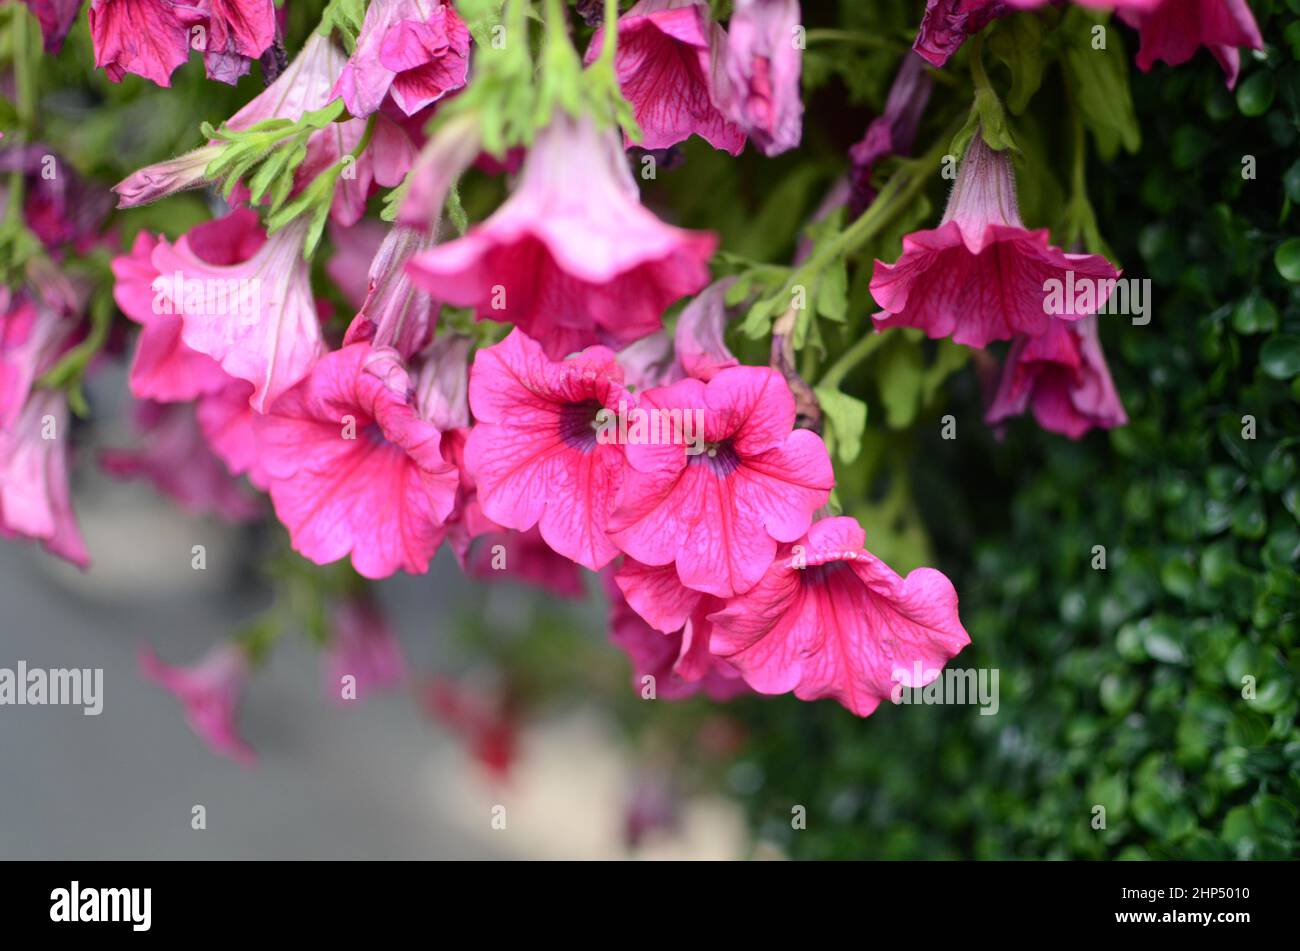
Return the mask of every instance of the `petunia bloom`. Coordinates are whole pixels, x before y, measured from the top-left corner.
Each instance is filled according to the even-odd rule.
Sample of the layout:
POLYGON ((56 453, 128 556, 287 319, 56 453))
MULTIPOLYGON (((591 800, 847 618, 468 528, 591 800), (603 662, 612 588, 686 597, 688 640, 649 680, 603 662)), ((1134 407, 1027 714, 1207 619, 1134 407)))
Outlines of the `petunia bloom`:
POLYGON ((596 346, 562 362, 549 360, 538 343, 516 329, 501 343, 478 352, 470 375, 469 400, 475 420, 465 450, 465 464, 477 487, 477 501, 488 517, 502 526, 523 532, 537 525, 544 540, 557 552, 590 569, 599 570, 619 553, 604 532, 624 475, 623 449, 618 445, 597 438, 602 413, 617 415, 630 400, 623 386, 623 373, 612 351, 596 346))
POLYGON ((1098 311, 1104 304, 1118 272, 1102 255, 1070 254, 1050 245, 1047 229, 1026 230, 1017 211, 1015 180, 1009 153, 991 150, 977 131, 969 144, 939 228, 914 232, 903 239, 903 255, 892 265, 877 260, 869 290, 883 310, 874 316, 878 329, 902 326, 922 328, 932 338, 951 337, 957 343, 983 348, 990 341, 1044 333, 1051 319, 1048 290, 1053 284, 1094 286, 1092 309, 1070 309, 1059 317, 1072 320, 1098 311))
POLYGON ((368 292, 362 305, 347 332, 345 343, 369 341, 376 347, 392 347, 405 358, 409 358, 427 346, 432 339, 438 312, 437 305, 425 292, 416 288, 405 265, 412 257, 433 245, 433 237, 418 230, 397 225, 389 230, 370 264, 368 275, 368 292))
POLYGON ((958 596, 948 579, 935 569, 919 568, 902 578, 865 549, 865 534, 854 519, 841 517, 818 520, 794 546, 784 546, 757 585, 712 616, 711 651, 734 665, 753 689, 766 695, 792 692, 803 701, 831 696, 858 716, 868 716, 896 686, 921 687, 970 641, 958 617, 958 596), (914 682, 918 666, 924 682, 914 682))
POLYGON ((1126 424, 1127 418, 1109 372, 1100 344, 1096 317, 1087 317, 1074 322, 1051 320, 1047 332, 1037 337, 1020 337, 1012 344, 994 400, 985 417, 990 426, 1031 409, 1042 428, 1077 439, 1093 427, 1112 428, 1126 424))
POLYGON ((89 557, 72 509, 68 475, 68 432, 70 421, 66 397, 60 390, 37 389, 26 401, 21 411, 8 428, 0 428, 0 538, 24 537, 41 542, 48 551, 83 569, 89 567, 89 557))
MULTIPOLYGON (((641 147, 659 150, 683 141, 696 133, 715 148, 737 155, 744 149, 745 133, 724 115, 714 91, 716 83, 721 81, 721 59, 727 39, 721 27, 710 21, 709 4, 700 0, 640 0, 618 19, 614 68, 624 97, 628 100, 642 133, 641 147)), ((596 30, 584 58, 588 65, 597 59, 604 44, 604 27, 596 30)))
POLYGON ((195 37, 194 47, 203 51, 206 77, 232 85, 249 72, 252 61, 257 59, 274 43, 276 31, 276 12, 273 0, 201 0, 197 8, 204 33, 195 37))
POLYGON ((1139 31, 1141 41, 1136 61, 1140 69, 1147 72, 1157 60, 1176 66, 1190 60, 1200 46, 1206 46, 1223 68, 1230 89, 1236 85, 1240 67, 1239 46, 1257 50, 1263 49, 1263 40, 1247 0, 1148 0, 1136 2, 1117 3, 1120 18, 1139 31))
POLYGON ((150 648, 143 648, 139 657, 141 673, 147 679, 162 686, 177 697, 183 704, 189 726, 212 750, 246 766, 255 765, 255 753, 238 734, 237 707, 251 667, 247 652, 238 644, 228 643, 213 648, 197 665, 188 667, 167 665, 160 661, 150 648))
POLYGON ((729 318, 726 296, 734 283, 734 278, 724 278, 706 288, 684 308, 678 318, 674 336, 674 346, 678 362, 686 375, 707 382, 722 370, 739 365, 739 361, 727 348, 725 342, 725 329, 729 318))
POLYGON ((54 366, 61 351, 66 348, 78 325, 75 318, 26 293, 10 293, 0 290, 4 306, 0 313, 0 433, 13 426, 21 413, 38 378, 54 366))
POLYGON ((335 86, 335 93, 343 98, 350 115, 364 118, 379 110, 386 96, 408 117, 466 84, 471 33, 452 7, 438 0, 371 0, 354 51, 335 86))
POLYGON ((174 245, 160 242, 150 257, 160 276, 155 281, 164 311, 179 315, 182 322, 181 339, 186 346, 217 361, 227 374, 254 384, 250 404, 259 412, 266 412, 276 399, 305 377, 325 350, 310 282, 309 263, 303 259, 303 247, 309 222, 299 219, 274 234, 248 259, 232 264, 216 264, 204 259, 191 236, 184 236, 174 245))
POLYGON ((256 430, 276 514, 289 531, 294 549, 319 565, 351 555, 353 567, 366 578, 384 578, 399 570, 415 574, 424 573, 444 534, 444 523, 452 508, 457 484, 456 471, 440 455, 440 434, 436 426, 420 417, 411 402, 409 379, 395 351, 374 351, 368 344, 353 344, 323 357, 306 378, 278 399, 267 414, 256 419, 256 430))
POLYGON ((456 240, 436 246, 414 257, 409 266, 416 281, 438 300, 475 308, 477 318, 511 322, 541 343, 549 357, 558 358, 596 342, 618 347, 659 330, 663 310, 678 297, 696 292, 709 281, 708 260, 716 245, 715 236, 667 226, 640 204, 634 180, 612 131, 600 131, 589 121, 560 116, 541 132, 527 157, 515 192, 491 217, 456 240))
POLYGON ((807 531, 813 512, 827 501, 834 481, 829 455, 821 438, 809 430, 793 429, 796 405, 783 377, 774 369, 740 366, 719 371, 707 384, 692 378, 642 394, 637 407, 651 418, 695 420, 697 444, 686 440, 630 441, 625 450, 629 469, 609 527, 610 539, 622 550, 645 565, 661 566, 675 563, 682 584, 723 599, 747 590, 760 579, 774 556, 779 542, 790 542, 807 531))
POLYGON ((58 53, 66 36, 75 22, 81 7, 82 0, 22 0, 39 20, 43 38, 43 47, 46 53, 54 54, 58 53))
POLYGON ((326 694, 336 703, 344 703, 349 699, 345 691, 348 686, 356 688, 351 698, 363 699, 375 690, 391 688, 401 683, 406 677, 406 666, 399 643, 381 609, 366 596, 348 597, 332 609, 329 624, 330 638, 323 664, 326 694), (350 682, 344 682, 346 677, 355 678, 350 682))
POLYGON ((139 75, 163 87, 169 87, 171 73, 187 60, 190 52, 190 27, 183 16, 188 9, 163 0, 92 0, 88 15, 95 56, 95 67, 104 69, 110 81, 119 82, 128 73, 139 75))
POLYGON ((139 169, 113 187, 113 191, 118 195, 118 208, 125 209, 144 205, 184 190, 206 186, 209 182, 205 174, 206 167, 223 151, 220 145, 209 145, 191 151, 175 158, 139 169))
POLYGON ((906 55, 891 85, 883 113, 870 123, 862 139, 849 150, 852 163, 850 179, 852 189, 850 207, 854 216, 860 215, 875 199, 875 191, 871 181, 874 166, 886 157, 909 154, 913 147, 921 118, 928 103, 933 83, 924 61, 918 55, 906 55))
POLYGON ((729 21, 725 59, 726 114, 765 155, 773 156, 798 146, 801 138, 803 105, 800 96, 801 49, 796 42, 796 31, 801 21, 799 0, 737 0, 729 21))
POLYGON ((979 32, 993 20, 1010 13, 1009 4, 1003 0, 927 0, 926 8, 913 47, 914 51, 933 66, 942 67, 968 37, 979 32))

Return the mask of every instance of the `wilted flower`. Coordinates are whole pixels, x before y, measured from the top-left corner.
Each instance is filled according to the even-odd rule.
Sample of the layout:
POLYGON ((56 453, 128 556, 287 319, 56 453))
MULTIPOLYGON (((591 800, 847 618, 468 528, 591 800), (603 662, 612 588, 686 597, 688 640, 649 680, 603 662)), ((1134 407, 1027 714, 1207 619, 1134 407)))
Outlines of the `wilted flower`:
POLYGON ((801 138, 803 105, 800 96, 801 46, 797 44, 796 34, 800 24, 800 0, 736 0, 728 26, 725 62, 726 92, 726 114, 766 155, 773 156, 798 146, 801 138))
MULTIPOLYGON (((911 233, 903 239, 903 255, 892 265, 877 261, 869 289, 883 310, 874 317, 879 329, 901 326, 922 328, 931 338, 950 337, 957 343, 978 347, 1019 334, 1036 335, 1044 333, 1051 318, 1045 305, 1048 281, 1095 282, 1098 288, 1110 287, 1119 274, 1102 255, 1070 254, 1050 245, 1047 229, 1026 230, 1018 213, 1011 155, 988 148, 978 130, 969 144, 939 228, 911 233)), ((1065 316, 1072 320, 1102 308, 1108 295, 1101 289, 1094 297, 1093 310, 1074 310, 1065 316)))
POLYGON ((758 584, 709 617, 714 624, 710 650, 737 667, 753 690, 766 694, 790 693, 806 701, 831 696, 860 717, 869 715, 897 684, 917 688, 925 684, 911 682, 913 670, 936 671, 970 642, 958 616, 956 592, 947 578, 935 569, 919 568, 902 578, 864 548, 866 535, 854 519, 838 517, 819 520, 795 545, 783 547, 758 584))
MULTIPOLYGON (((913 47, 915 52, 935 67, 942 67, 969 36, 979 32, 993 20, 1010 13, 1010 4, 1003 0, 927 0, 926 8, 913 47)), ((1038 4, 1049 0, 1029 0, 1029 4, 1038 4)))
POLYGON ((905 55, 889 91, 883 113, 870 123, 862 139, 849 150, 852 163, 850 175, 852 194, 850 208, 855 217, 860 214, 874 201, 875 193, 871 180, 875 164, 886 157, 909 154, 912 150, 920 121, 929 99, 933 83, 923 60, 918 55, 905 55))

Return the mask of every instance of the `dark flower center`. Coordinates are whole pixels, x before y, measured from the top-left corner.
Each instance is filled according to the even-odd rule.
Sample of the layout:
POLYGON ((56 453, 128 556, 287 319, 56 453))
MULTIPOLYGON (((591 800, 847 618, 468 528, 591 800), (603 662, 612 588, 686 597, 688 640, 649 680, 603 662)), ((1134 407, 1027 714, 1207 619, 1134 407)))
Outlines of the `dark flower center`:
POLYGON ((590 452, 596 445, 598 428, 597 415, 603 407, 597 399, 588 399, 580 402, 565 404, 561 409, 559 415, 559 436, 566 445, 584 452, 590 452))
POLYGON ((725 478, 729 476, 737 470, 741 464, 740 458, 732 446, 729 440, 723 440, 718 442, 704 443, 702 452, 692 456, 688 456, 688 460, 693 464, 704 464, 709 466, 717 476, 725 478))

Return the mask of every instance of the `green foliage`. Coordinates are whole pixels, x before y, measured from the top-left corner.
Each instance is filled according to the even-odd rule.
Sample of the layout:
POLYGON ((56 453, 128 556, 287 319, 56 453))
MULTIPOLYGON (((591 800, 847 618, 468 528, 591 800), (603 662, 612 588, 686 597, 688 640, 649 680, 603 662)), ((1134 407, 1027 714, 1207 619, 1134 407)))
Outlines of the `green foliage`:
MULTIPOLYGON (((861 456, 906 467, 882 502, 847 506, 868 528, 868 542, 897 543, 918 510, 935 546, 935 565, 954 578, 972 643, 955 665, 1000 671, 1000 709, 986 717, 974 706, 884 706, 862 721, 828 701, 807 705, 786 697, 739 706, 753 739, 733 774, 759 835, 800 858, 1296 858, 1300 768, 1300 477, 1300 263, 1295 246, 1297 105, 1294 14, 1257 8, 1272 51, 1261 61, 1243 57, 1242 93, 1226 99, 1218 66, 1202 51, 1191 65, 1133 76, 1134 115, 1142 127, 1141 150, 1129 159, 1118 148, 1138 147, 1137 125, 1107 92, 1108 118, 1080 102, 1099 151, 1118 157, 1089 171, 1089 191, 1101 231, 1128 266, 1126 276, 1153 279, 1154 318, 1144 327, 1118 316, 1101 318, 1104 345, 1131 420, 1130 426, 1075 443, 1016 420, 1000 442, 984 428, 978 383, 968 371, 946 381, 959 438, 945 442, 931 413, 893 436, 868 427, 861 456), (791 830, 792 806, 807 807, 807 829, 791 830), (1195 162, 1178 160, 1177 145, 1195 140, 1195 162), (1243 155, 1256 159, 1257 178, 1243 177, 1243 155), (1097 805, 1105 807, 1105 829, 1093 828, 1097 805)), ((915 365, 917 356, 880 347, 857 377, 883 388, 884 418, 907 421, 896 365, 915 365)), ((876 461, 867 473, 841 473, 840 498, 852 499, 883 475, 876 461)), ((1108 30, 1109 47, 1117 50, 1118 25, 1108 30)))

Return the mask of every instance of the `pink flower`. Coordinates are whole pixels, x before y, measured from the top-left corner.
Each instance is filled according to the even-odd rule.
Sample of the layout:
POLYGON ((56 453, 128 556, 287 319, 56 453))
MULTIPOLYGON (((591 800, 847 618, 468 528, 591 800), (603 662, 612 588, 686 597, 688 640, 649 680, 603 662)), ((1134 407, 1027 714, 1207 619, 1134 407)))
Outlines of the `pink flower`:
POLYGON ((276 12, 273 0, 200 0, 198 10, 206 31, 202 43, 195 42, 195 48, 203 50, 207 78, 233 85, 249 71, 251 61, 259 58, 274 42, 276 30, 276 12))
POLYGON ((95 67, 103 68, 110 81, 119 82, 128 73, 139 75, 163 87, 169 87, 171 73, 188 59, 190 48, 190 28, 183 14, 191 8, 180 7, 164 0, 92 0, 88 14, 95 55, 95 67))
MULTIPOLYGON (((978 347, 1019 334, 1038 335, 1046 331, 1050 320, 1047 306, 1049 282, 1092 282, 1096 286, 1095 309, 1104 305, 1108 293, 1101 282, 1116 279, 1119 273, 1101 255, 1069 254, 1049 244, 1047 229, 1026 230, 1017 211, 1014 175, 1009 154, 990 150, 977 131, 967 149, 939 228, 915 232, 903 238, 903 254, 894 265, 877 261, 869 290, 884 310, 874 316, 879 329, 902 326, 922 328, 931 338, 950 337, 957 343, 978 347)), ((1096 310, 1065 314, 1066 319, 1076 319, 1096 310)))
POLYGON ((232 521, 248 521, 259 515, 262 510, 256 499, 245 492, 204 440, 192 405, 179 404, 139 403, 135 418, 144 438, 143 446, 136 449, 105 449, 100 452, 99 461, 104 471, 119 478, 145 478, 161 493, 174 499, 184 511, 194 515, 213 514, 232 521))
POLYGON ((1127 418, 1111 378, 1100 344, 1096 317, 1087 317, 1074 322, 1050 321, 1048 331, 1037 338, 1019 337, 1012 345, 995 398, 984 419, 991 425, 1021 414, 1030 407, 1042 428, 1077 439, 1093 427, 1112 428, 1126 424, 1127 418))
POLYGON ((801 50, 796 44, 796 32, 801 20, 799 0, 737 0, 729 22, 725 62, 727 115, 755 144, 765 155, 773 156, 798 146, 801 138, 803 109, 800 94, 801 50))
POLYGON ((326 694, 336 703, 344 704, 343 677, 354 677, 355 699, 362 699, 375 690, 391 688, 401 683, 406 677, 406 666, 399 643, 382 611, 368 597, 351 597, 336 605, 332 613, 330 626, 331 636, 324 664, 326 694))
POLYGON ((433 237, 415 229, 397 225, 389 230, 369 266, 368 291, 365 300, 347 332, 345 343, 369 341, 376 347, 391 347, 407 359, 430 344, 438 314, 437 304, 423 291, 416 288, 406 268, 407 262, 415 255, 433 246, 433 237))
POLYGON ((870 179, 876 163, 889 156, 909 154, 912 150, 920 121, 927 105, 933 84, 924 61, 917 55, 906 55, 892 84, 886 102, 884 112, 870 123, 863 138, 850 149, 852 194, 851 209, 856 218, 874 201, 876 193, 870 179))
POLYGON ((488 219, 465 236, 417 255, 409 265, 417 282, 439 300, 476 309, 477 318, 511 322, 542 344, 548 355, 556 359, 597 341, 620 346, 658 330, 663 310, 678 297, 698 291, 708 282, 707 262, 716 244, 715 236, 669 227, 640 205, 634 181, 612 132, 600 132, 588 121, 560 116, 541 132, 523 167, 519 184, 510 198, 488 219))
POLYGON ((4 310, 0 312, 0 434, 16 423, 38 378, 52 368, 78 326, 77 319, 23 293, 10 294, 0 291, 5 300, 4 310))
POLYGON ((135 172, 112 188, 118 196, 118 208, 125 209, 144 205, 184 190, 206 186, 209 181, 204 173, 209 163, 221 154, 222 148, 218 145, 208 145, 184 154, 173 159, 148 166, 135 172))
POLYGON ((724 338, 728 318, 726 296, 734 283, 734 278, 724 278, 708 287, 686 306, 679 316, 674 335, 674 344, 677 358, 685 374, 707 383, 720 371, 740 364, 726 346, 724 338))
MULTIPOLYGON (((111 196, 99 187, 86 182, 67 160, 44 143, 31 142, 24 145, 0 145, 0 181, 7 182, 10 172, 22 173, 24 183, 23 217, 26 224, 48 249, 54 250, 71 243, 78 252, 89 252, 101 239, 103 220, 111 208, 111 196)), ((41 287, 48 297, 48 289, 41 287)))
POLYGON ((437 0, 372 0, 352 56, 335 85, 335 93, 342 96, 351 116, 366 117, 378 110, 387 94, 402 112, 410 116, 466 83, 471 34, 465 24, 450 6, 437 0))
MULTIPOLYGON (((714 147, 738 156, 744 147, 745 133, 724 115, 714 94, 715 78, 721 71, 722 50, 728 39, 720 26, 710 21, 709 5, 701 0, 640 0, 618 19, 614 68, 624 97, 628 100, 643 136, 641 144, 645 149, 663 149, 698 134, 714 147)), ((596 60, 604 44, 604 27, 596 30, 584 58, 588 65, 596 60)))
POLYGON ((594 347, 560 363, 549 360, 538 344, 516 328, 502 343, 478 352, 470 375, 469 400, 476 421, 465 450, 466 465, 477 486, 477 499, 487 517, 505 527, 525 531, 537 524, 544 539, 555 551, 592 570, 598 570, 618 555, 604 531, 625 471, 621 447, 598 440, 598 415, 603 410, 616 416, 629 399, 615 355, 604 347, 594 347))
POLYGON ((693 438, 652 443, 631 440, 626 449, 628 471, 616 510, 608 523, 610 538, 621 550, 649 566, 675 564, 681 582, 690 588, 724 598, 749 589, 763 576, 780 542, 791 542, 807 531, 813 512, 827 501, 834 480, 829 455, 819 436, 809 430, 794 430, 795 402, 780 374, 773 369, 742 366, 721 370, 706 384, 693 378, 642 394, 638 409, 670 419, 672 410, 680 410, 684 428, 690 419, 697 428, 693 438))
POLYGON ((399 225, 419 229, 431 234, 437 233, 447 195, 455 181, 474 161, 480 150, 481 132, 477 118, 470 113, 449 119, 423 146, 414 160, 407 180, 406 193, 399 208, 396 220, 399 225))
MULTIPOLYGON (((928 0, 913 48, 915 52, 935 67, 942 67, 960 47, 967 37, 979 32, 993 20, 1010 12, 1005 0, 928 0)), ((1036 3, 1047 0, 1030 0, 1036 3)))
POLYGON ((39 20, 43 37, 43 46, 46 53, 54 54, 58 53, 80 10, 82 0, 22 0, 39 20))
POLYGON ((272 235, 249 259, 230 264, 216 264, 204 259, 190 236, 184 236, 173 246, 163 242, 154 249, 151 260, 160 274, 155 282, 164 312, 181 316, 181 339, 186 346, 215 360, 228 375, 253 383, 251 406, 264 413, 275 400, 305 377, 325 350, 310 283, 309 263, 303 259, 303 246, 309 222, 301 218, 272 235))
POLYGON ((1239 73, 1240 59, 1238 47, 1263 50, 1263 40, 1247 0, 1150 0, 1135 2, 1117 4, 1120 18, 1139 31, 1141 40, 1136 62, 1141 70, 1148 71, 1157 60, 1176 66, 1190 60, 1200 46, 1208 48, 1224 69, 1229 89, 1234 87, 1239 73))
POLYGON ((423 574, 444 535, 444 522, 452 508, 457 482, 455 470, 439 454, 439 429, 419 416, 409 397, 410 386, 406 371, 393 351, 374 351, 366 344, 355 344, 324 356, 304 380, 275 402, 269 414, 255 421, 276 514, 288 529, 295 549, 319 565, 350 555, 354 569, 367 578, 382 578, 399 570, 423 574))
POLYGON ((784 547, 758 584, 713 615, 712 652, 731 662, 754 690, 768 695, 792 691, 803 701, 831 696, 860 717, 869 715, 897 684, 916 688, 930 682, 944 663, 970 642, 958 618, 956 592, 944 574, 929 568, 918 568, 902 578, 864 549, 865 535, 856 520, 841 517, 818 520, 796 545, 784 547), (916 664, 921 665, 923 683, 913 683, 916 664))
POLYGON ((200 396, 197 403, 197 421, 210 449, 226 466, 232 476, 246 475, 253 486, 263 492, 269 489, 269 477, 262 462, 262 454, 255 435, 255 421, 260 415, 248 405, 253 386, 245 381, 227 378, 227 384, 220 389, 200 396))
POLYGON ((175 667, 162 663, 148 646, 141 649, 139 660, 142 676, 172 692, 184 705, 187 722, 192 730, 215 752, 228 757, 245 766, 255 765, 255 754, 238 734, 236 719, 240 696, 248 677, 250 666, 246 651, 236 644, 228 643, 213 648, 197 665, 189 667, 175 667))
MULTIPOLYGON (((110 264, 115 278, 114 297, 122 311, 142 328, 127 382, 135 398, 166 402, 188 401, 226 387, 232 380, 215 360, 187 346, 182 339, 183 320, 177 311, 185 304, 183 292, 179 306, 172 299, 174 275, 162 279, 153 260, 155 250, 166 241, 145 232, 139 232, 129 254, 114 258, 110 264)), ((256 214, 246 209, 240 209, 191 229, 186 238, 195 255, 211 265, 232 266, 249 260, 266 242, 256 214)))
POLYGON ((725 701, 748 691, 734 667, 709 653, 710 626, 706 615, 723 607, 721 601, 686 589, 677 582, 672 568, 650 568, 640 565, 630 570, 626 562, 616 577, 618 584, 605 583, 611 602, 609 622, 610 637, 629 657, 633 665, 633 687, 640 693, 653 683, 655 699, 684 699, 702 691, 714 700, 725 701), (632 597, 657 595, 667 591, 674 600, 679 622, 667 633, 650 626, 625 598, 620 588, 632 597))
POLYGON ((66 398, 61 391, 38 389, 33 392, 9 428, 0 428, 0 538, 24 537, 41 542, 48 551, 85 570, 89 565, 89 556, 73 514, 68 478, 68 438, 69 416, 66 398))
POLYGON ((392 229, 383 222, 372 218, 363 219, 352 226, 342 227, 332 222, 328 230, 333 253, 325 264, 325 272, 332 283, 338 288, 354 311, 361 309, 369 293, 369 269, 385 238, 392 229))

